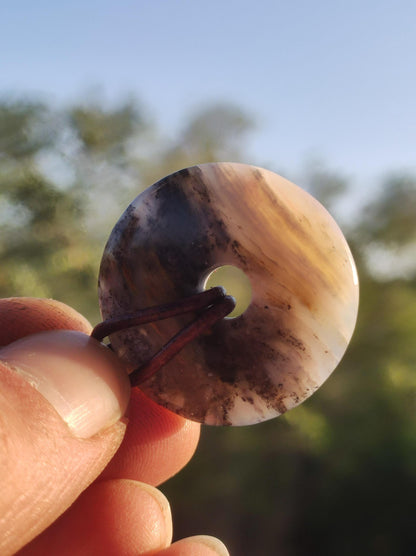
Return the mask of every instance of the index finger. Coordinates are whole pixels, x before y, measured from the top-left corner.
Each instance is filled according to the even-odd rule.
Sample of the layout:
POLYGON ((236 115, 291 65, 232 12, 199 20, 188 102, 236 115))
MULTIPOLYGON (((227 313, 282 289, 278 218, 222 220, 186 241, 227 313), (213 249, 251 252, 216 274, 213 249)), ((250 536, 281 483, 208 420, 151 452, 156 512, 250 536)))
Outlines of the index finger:
POLYGON ((44 331, 62 329, 77 330, 90 335, 92 328, 88 320, 75 310, 64 303, 55 300, 27 297, 12 297, 10 298, 0 299, 0 346, 4 346, 23 337, 36 333, 44 331))

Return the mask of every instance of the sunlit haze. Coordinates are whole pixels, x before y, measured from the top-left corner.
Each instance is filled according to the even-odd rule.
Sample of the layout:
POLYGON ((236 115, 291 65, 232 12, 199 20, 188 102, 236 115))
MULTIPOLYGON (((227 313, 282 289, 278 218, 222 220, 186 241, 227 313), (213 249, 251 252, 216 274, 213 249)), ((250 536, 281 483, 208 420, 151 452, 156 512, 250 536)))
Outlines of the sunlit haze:
POLYGON ((386 172, 403 169, 415 170, 416 121, 415 102, 416 5, 412 0, 349 2, 295 0, 291 2, 235 0, 212 0, 208 2, 185 0, 141 0, 53 2, 49 0, 3 0, 0 5, 1 34, 0 89, 3 94, 33 94, 57 102, 77 100, 93 88, 100 89, 104 98, 111 102, 132 93, 141 100, 166 134, 178 132, 188 115, 209 102, 228 101, 239 105, 256 119, 257 127, 246 147, 254 162, 294 175, 309 158, 319 158, 365 187, 386 172))

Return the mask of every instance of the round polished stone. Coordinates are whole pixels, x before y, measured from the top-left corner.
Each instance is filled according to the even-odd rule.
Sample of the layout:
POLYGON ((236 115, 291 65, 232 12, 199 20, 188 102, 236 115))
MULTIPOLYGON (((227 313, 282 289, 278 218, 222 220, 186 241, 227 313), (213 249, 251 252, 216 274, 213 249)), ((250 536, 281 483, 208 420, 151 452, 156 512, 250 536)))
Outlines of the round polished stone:
MULTIPOLYGON (((225 318, 186 347, 155 375, 141 385, 141 389, 156 402, 183 416, 207 424, 245 425, 275 417, 302 402, 324 382, 342 358, 354 330, 358 306, 358 279, 351 252, 338 226, 323 206, 302 189, 270 171, 242 164, 218 163, 198 165, 175 173, 159 181, 137 197, 121 217, 111 234, 102 259, 99 282, 100 307, 104 319, 123 316, 146 307, 174 301, 203 290, 213 270, 223 266, 239 269, 248 283, 247 298, 240 303, 244 312, 235 318, 225 318)), ((134 368, 146 361, 190 320, 189 314, 111 334, 111 343, 117 354, 134 368)))

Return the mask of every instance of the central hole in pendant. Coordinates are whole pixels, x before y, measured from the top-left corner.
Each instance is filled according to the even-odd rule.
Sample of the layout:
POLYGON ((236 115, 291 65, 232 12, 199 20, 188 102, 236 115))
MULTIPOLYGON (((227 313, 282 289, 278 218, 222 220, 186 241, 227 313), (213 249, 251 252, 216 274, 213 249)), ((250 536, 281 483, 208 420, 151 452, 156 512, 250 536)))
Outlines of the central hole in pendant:
POLYGON ((221 286, 225 289, 227 294, 233 296, 236 302, 236 307, 225 319, 232 319, 241 315, 249 307, 252 297, 252 290, 250 282, 245 273, 240 269, 231 265, 224 265, 213 270, 206 278, 203 284, 203 288, 206 290, 217 286, 221 286))

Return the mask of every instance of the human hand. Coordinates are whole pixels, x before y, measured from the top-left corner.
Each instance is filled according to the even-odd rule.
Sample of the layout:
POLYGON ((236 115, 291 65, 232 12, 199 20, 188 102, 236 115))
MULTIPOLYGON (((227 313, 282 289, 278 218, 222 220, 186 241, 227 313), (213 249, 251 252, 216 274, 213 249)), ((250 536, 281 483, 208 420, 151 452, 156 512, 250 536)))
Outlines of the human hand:
POLYGON ((88 336, 92 327, 80 314, 59 302, 29 298, 0 299, 0 347, 0 383, 0 553, 4 556, 17 553, 28 556, 51 554, 62 556, 113 555, 215 556, 228 554, 223 544, 212 537, 192 537, 171 544, 172 526, 169 504, 163 494, 154 487, 178 472, 192 457, 199 438, 199 425, 173 414, 148 399, 137 389, 130 390, 124 368, 113 353, 88 336), (128 403, 127 418, 123 417, 128 403))

